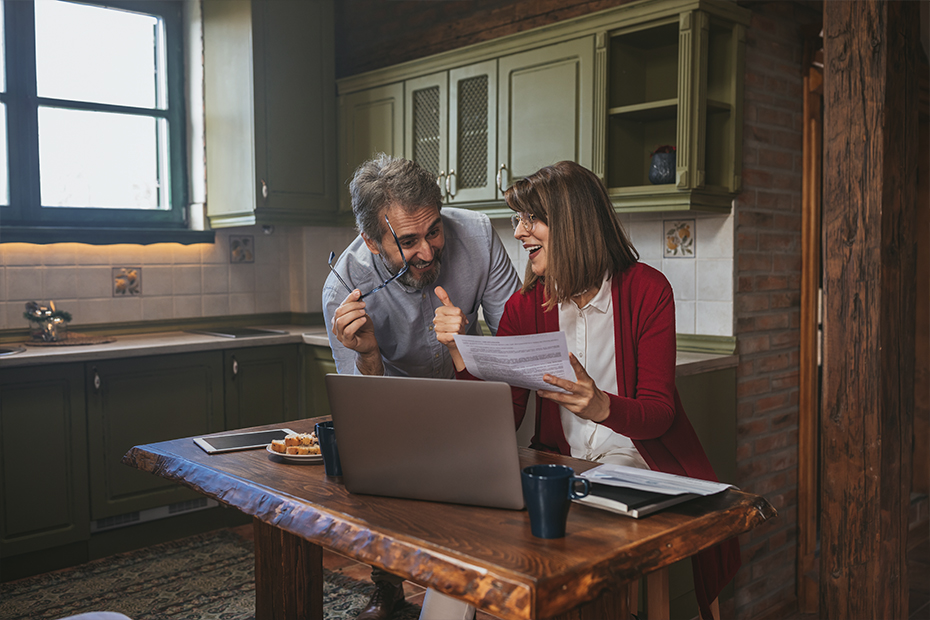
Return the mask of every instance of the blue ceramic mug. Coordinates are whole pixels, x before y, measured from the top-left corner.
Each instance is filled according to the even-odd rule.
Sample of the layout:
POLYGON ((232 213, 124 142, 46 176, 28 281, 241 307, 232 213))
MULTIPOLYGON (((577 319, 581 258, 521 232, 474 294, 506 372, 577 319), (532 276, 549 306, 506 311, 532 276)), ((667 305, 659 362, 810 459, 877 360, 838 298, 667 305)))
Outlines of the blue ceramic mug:
POLYGON ((531 530, 533 535, 540 538, 558 538, 565 537, 567 518, 572 499, 584 497, 590 492, 589 480, 575 476, 572 467, 553 464, 541 464, 526 467, 522 471, 522 485, 524 500, 529 513, 531 530), (580 493, 575 489, 579 483, 584 487, 580 493))
POLYGON ((316 435, 319 441, 326 476, 342 476, 342 472, 336 440, 334 426, 332 421, 316 423, 315 428, 316 435))

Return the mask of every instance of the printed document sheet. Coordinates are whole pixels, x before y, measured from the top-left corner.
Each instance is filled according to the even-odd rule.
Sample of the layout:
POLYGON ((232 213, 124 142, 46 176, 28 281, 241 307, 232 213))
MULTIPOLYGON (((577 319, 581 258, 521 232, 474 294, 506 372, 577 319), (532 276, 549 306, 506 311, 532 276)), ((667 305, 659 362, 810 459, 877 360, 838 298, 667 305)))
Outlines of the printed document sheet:
POLYGON ((578 475, 591 481, 612 486, 623 487, 671 495, 690 494, 705 496, 714 494, 735 486, 723 483, 718 483, 660 472, 610 464, 603 464, 578 475))
POLYGON ((565 335, 562 331, 539 334, 497 337, 455 335, 454 339, 469 372, 476 377, 489 381, 501 381, 517 387, 561 391, 556 387, 543 381, 543 375, 547 373, 557 377, 575 381, 575 375, 569 360, 565 335))

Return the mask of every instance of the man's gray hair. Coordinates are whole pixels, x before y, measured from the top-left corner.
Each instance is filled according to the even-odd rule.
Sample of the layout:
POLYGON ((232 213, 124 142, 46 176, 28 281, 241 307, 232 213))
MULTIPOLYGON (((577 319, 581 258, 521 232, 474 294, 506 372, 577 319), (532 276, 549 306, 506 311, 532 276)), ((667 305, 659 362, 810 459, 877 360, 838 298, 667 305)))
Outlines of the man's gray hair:
POLYGON ((358 230, 370 239, 379 244, 387 230, 384 220, 384 212, 389 206, 397 204, 407 211, 414 211, 431 206, 441 209, 442 195, 436 179, 431 173, 415 162, 403 158, 393 157, 382 153, 358 167, 349 186, 353 210, 358 230))

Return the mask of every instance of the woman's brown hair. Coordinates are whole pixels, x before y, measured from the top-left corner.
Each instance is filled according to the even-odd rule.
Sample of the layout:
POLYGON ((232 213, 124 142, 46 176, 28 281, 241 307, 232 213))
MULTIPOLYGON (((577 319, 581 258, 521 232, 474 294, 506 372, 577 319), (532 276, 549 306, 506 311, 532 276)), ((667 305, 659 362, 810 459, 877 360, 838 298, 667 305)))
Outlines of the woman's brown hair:
MULTIPOLYGON (((633 265, 639 258, 615 212, 605 187, 596 175, 579 164, 569 161, 564 161, 543 168, 529 176, 515 182, 505 193, 505 200, 510 210, 532 214, 549 227, 546 273, 543 282, 547 299, 546 308, 550 309, 556 305, 601 284, 605 273, 616 274, 633 265)), ((522 289, 524 294, 533 288, 538 278, 528 263, 522 289)))

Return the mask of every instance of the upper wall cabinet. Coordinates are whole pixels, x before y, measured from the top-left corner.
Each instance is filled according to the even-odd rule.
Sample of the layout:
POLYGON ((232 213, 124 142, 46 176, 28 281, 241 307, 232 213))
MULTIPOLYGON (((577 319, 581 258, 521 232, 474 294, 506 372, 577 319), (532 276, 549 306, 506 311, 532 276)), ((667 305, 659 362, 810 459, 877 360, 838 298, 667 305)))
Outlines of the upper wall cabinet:
POLYGON ((213 228, 254 224, 332 224, 338 220, 338 195, 336 161, 334 46, 333 37, 334 20, 332 0, 204 0, 202 9, 204 38, 204 91, 207 181, 207 213, 213 228))
POLYGON ((447 203, 465 203, 496 199, 495 180, 497 121, 497 62, 492 60, 405 81, 405 157, 415 161, 437 176, 438 182, 447 203))
POLYGON ((340 134, 339 163, 339 177, 343 189, 339 195, 340 212, 351 214, 350 198, 347 186, 357 166, 376 154, 383 153, 394 156, 403 156, 403 99, 404 95, 403 84, 397 83, 368 89, 340 97, 338 107, 338 114, 340 134))
POLYGON ((564 160, 575 161, 589 168, 593 167, 594 69, 594 36, 586 36, 557 44, 544 46, 521 53, 504 56, 499 61, 499 89, 498 180, 499 197, 503 198, 503 191, 514 181, 532 174, 540 168, 564 160))
MULTIPOLYGON (((742 79, 745 29, 750 13, 729 0, 639 0, 615 8, 338 81, 340 108, 345 110, 389 86, 393 88, 391 133, 396 136, 398 119, 402 121, 403 146, 392 145, 394 153, 418 161, 435 174, 448 204, 459 204, 497 215, 508 212, 502 203, 505 187, 545 166, 567 158, 587 166, 603 179, 618 211, 683 210, 728 211, 741 186, 742 79), (674 147, 676 162, 673 177, 660 185, 649 181, 652 152, 665 145, 674 147)), ((388 130, 369 114, 366 125, 356 122, 347 111, 340 117, 342 182, 353 168, 372 155, 375 138, 388 130)))
POLYGON ((733 10, 734 19, 704 10, 684 10, 667 18, 653 19, 611 31, 609 36, 607 149, 605 182, 617 207, 644 210, 697 209, 711 211, 729 211, 732 200, 741 189, 742 82, 743 78, 744 24, 733 20, 742 14, 724 4, 723 8, 733 10), (676 166, 674 179, 659 185, 650 183, 651 154, 660 146, 675 146, 676 166))

